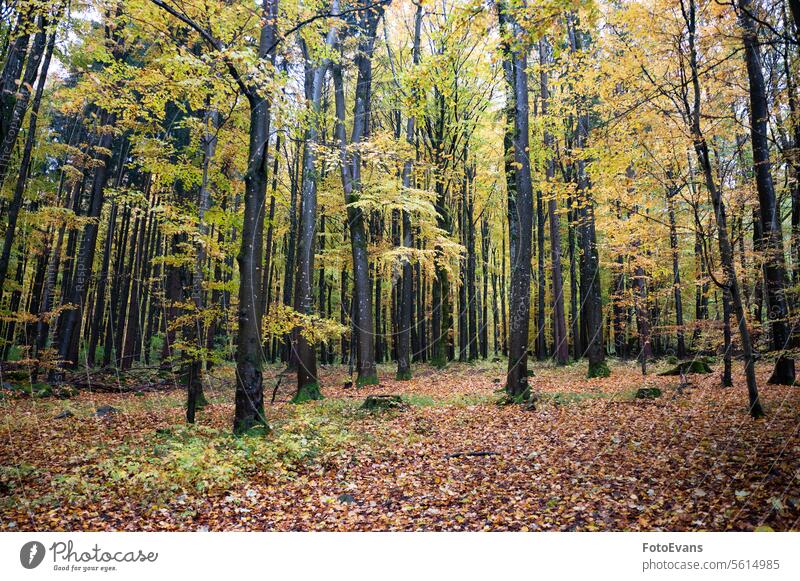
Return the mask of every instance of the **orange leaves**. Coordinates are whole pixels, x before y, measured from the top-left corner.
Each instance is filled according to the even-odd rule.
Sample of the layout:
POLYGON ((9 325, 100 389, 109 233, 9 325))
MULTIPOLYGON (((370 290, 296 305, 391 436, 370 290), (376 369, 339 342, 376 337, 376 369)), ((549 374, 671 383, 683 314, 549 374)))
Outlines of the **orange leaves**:
MULTIPOLYGON (((269 439, 231 448, 225 435, 232 407, 230 370, 223 370, 225 384, 199 418, 202 429, 175 431, 182 416, 183 392, 93 396, 87 393, 70 402, 76 416, 53 421, 63 402, 31 399, 0 402, 4 424, 0 441, 0 483, 8 493, 2 501, 2 528, 88 530, 500 530, 529 531, 566 530, 789 530, 800 515, 800 488, 796 479, 800 445, 795 429, 800 392, 793 388, 767 386, 763 392, 769 423, 751 421, 742 403, 743 377, 735 377, 736 388, 720 388, 717 373, 693 377, 694 386, 678 395, 673 378, 649 376, 645 380, 633 365, 616 364, 610 378, 586 380, 584 364, 558 368, 536 363, 532 385, 540 395, 536 411, 494 404, 504 376, 502 364, 477 363, 473 365, 454 364, 445 372, 417 366, 412 381, 394 382, 389 369, 382 369, 383 384, 361 390, 341 387, 347 370, 336 365, 323 370, 322 381, 326 400, 297 407, 280 402, 266 411, 276 432, 269 439), (79 495, 76 470, 91 477, 110 466, 177 466, 174 470, 194 470, 195 460, 181 452, 187 445, 214 452, 217 472, 228 465, 227 450, 254 465, 270 461, 275 450, 292 464, 287 478, 277 478, 255 469, 236 473, 237 482, 224 489, 175 491, 154 508, 135 492, 123 496, 110 484, 79 495), (402 394, 409 407, 403 412, 365 413, 357 409, 367 394, 402 394), (107 422, 90 417, 91 409, 108 402, 123 412, 107 422), (636 401, 631 394, 642 385, 658 386, 664 394, 653 401, 636 401), (313 449, 327 448, 322 462, 313 449), (25 449, 25 465, 19 465, 19 451, 25 449)), ((190 472, 200 479, 216 478, 210 473, 190 472)), ((291 398, 290 387, 278 400, 291 398)))

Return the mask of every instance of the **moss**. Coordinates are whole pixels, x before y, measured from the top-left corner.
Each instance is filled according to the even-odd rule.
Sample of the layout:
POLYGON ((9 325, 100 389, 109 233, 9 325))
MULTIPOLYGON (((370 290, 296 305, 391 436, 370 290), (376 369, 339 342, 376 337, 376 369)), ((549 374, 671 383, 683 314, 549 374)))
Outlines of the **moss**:
POLYGON ((637 390, 635 398, 640 399, 654 399, 659 397, 662 395, 662 391, 656 387, 644 387, 637 390))
MULTIPOLYGON (((372 374, 370 375, 365 375, 363 376, 359 375, 356 382, 356 386, 359 387, 369 385, 379 385, 379 380, 377 374, 372 374)), ((319 397, 315 399, 320 399, 319 397)))
POLYGON ((234 420, 234 427, 233 431, 235 436, 241 436, 251 434, 252 430, 253 430, 260 426, 269 429, 264 419, 263 411, 254 418, 249 418, 242 420, 234 420))
POLYGON ((402 400, 401 396, 395 395, 369 395, 360 408, 368 411, 377 412, 393 410, 404 410, 408 405, 402 400))
POLYGON ((209 405, 209 402, 202 391, 198 394, 198 395, 196 403, 196 407, 197 409, 201 409, 209 405))
POLYGON ((447 364, 447 359, 445 355, 441 354, 437 354, 432 358, 430 362, 432 367, 440 370, 446 368, 447 364))
POLYGON ((683 374, 707 374, 712 372, 711 368, 706 360, 700 359, 695 359, 693 360, 679 363, 676 367, 673 368, 658 374, 660 376, 675 376, 683 374))
POLYGON ((588 370, 587 378, 609 377, 611 374, 607 364, 605 361, 601 361, 593 365, 590 362, 588 370))
POLYGON ((424 394, 410 393, 402 396, 403 401, 410 406, 419 407, 430 407, 444 404, 442 402, 432 397, 424 394))
POLYGON ((605 399, 609 397, 609 395, 603 392, 558 392, 554 393, 546 393, 541 395, 541 398, 546 401, 551 401, 556 405, 562 405, 560 406, 575 404, 589 400, 601 399, 605 399))
POLYGON ((257 424, 251 427, 247 430, 241 434, 242 436, 255 437, 263 437, 268 435, 272 432, 268 424, 264 423, 265 424, 257 424))
POLYGON ((412 374, 411 370, 407 370, 405 371, 398 371, 396 375, 396 380, 401 381, 407 381, 412 379, 412 374))
POLYGON ((320 386, 318 382, 314 382, 308 383, 300 387, 294 397, 292 398, 291 403, 295 404, 299 404, 311 401, 320 400, 324 398, 320 390, 320 386))
POLYGON ((532 396, 530 386, 526 385, 525 389, 521 393, 515 394, 509 393, 507 389, 501 391, 504 395, 497 403, 500 405, 519 405, 531 403, 532 396))

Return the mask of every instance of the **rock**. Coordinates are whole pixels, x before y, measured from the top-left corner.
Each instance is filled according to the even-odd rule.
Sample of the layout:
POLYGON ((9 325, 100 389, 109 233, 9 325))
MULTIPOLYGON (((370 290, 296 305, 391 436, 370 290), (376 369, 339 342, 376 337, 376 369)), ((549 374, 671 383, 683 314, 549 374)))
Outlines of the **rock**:
POLYGON ((74 414, 69 410, 65 410, 55 416, 55 419, 65 419, 67 418, 74 417, 74 414))
POLYGON ((119 412, 119 410, 109 405, 105 405, 96 409, 95 417, 104 418, 109 417, 119 412))
POLYGON ((401 397, 397 395, 371 395, 366 398, 361 407, 363 410, 372 411, 403 410, 407 408, 407 405, 403 402, 401 397))
POLYGON ((337 500, 342 503, 345 504, 354 504, 356 503, 356 499, 350 494, 342 494, 338 496, 337 500))
POLYGON ((654 399, 660 397, 662 393, 661 389, 654 387, 644 387, 637 390, 636 395, 636 399, 654 399))
POLYGON ((660 376, 675 376, 689 374, 707 374, 712 372, 711 368, 706 361, 699 359, 682 362, 673 368, 658 374, 660 376))

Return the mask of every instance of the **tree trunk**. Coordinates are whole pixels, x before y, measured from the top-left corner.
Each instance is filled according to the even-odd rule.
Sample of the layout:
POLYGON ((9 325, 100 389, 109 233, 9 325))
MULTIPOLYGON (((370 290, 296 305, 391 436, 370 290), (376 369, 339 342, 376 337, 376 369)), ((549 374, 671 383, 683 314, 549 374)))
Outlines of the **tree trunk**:
MULTIPOLYGON (((241 434, 257 424, 267 425, 264 415, 262 366, 261 329, 262 314, 260 301, 263 242, 264 210, 267 183, 268 149, 270 126, 270 99, 265 96, 258 87, 249 86, 247 96, 250 109, 250 121, 247 171, 245 177, 244 215, 240 248, 237 259, 240 274, 238 316, 239 327, 236 354, 236 387, 233 431, 241 434)), ((271 56, 276 35, 278 0, 262 0, 262 24, 258 48, 258 57, 264 59, 271 56)))
MULTIPOLYGON (((554 356, 557 363, 561 365, 566 364, 569 358, 564 301, 564 290, 561 259, 561 235, 557 201, 551 192, 548 197, 548 207, 551 253, 551 278, 553 301, 553 328, 554 356)), ((548 74, 545 66, 548 61, 549 46, 546 40, 541 40, 539 44, 539 53, 541 69, 540 76, 540 89, 542 102, 541 109, 546 124, 550 97, 548 82, 548 74)), ((550 131, 544 130, 543 143, 547 157, 545 164, 545 176, 548 183, 553 183, 555 178, 554 139, 550 131)), ((542 247, 539 252, 544 253, 542 247)))
POLYGON ((739 19, 742 29, 749 83, 751 138, 754 170, 759 201, 759 214, 766 255, 763 263, 766 294, 772 341, 772 350, 778 353, 774 371, 767 383, 793 385, 795 380, 795 360, 783 354, 790 346, 791 338, 787 321, 789 313, 785 295, 786 285, 786 273, 781 224, 771 172, 767 126, 769 115, 765 83, 761 67, 761 58, 755 21, 753 21, 751 0, 739 0, 739 19))
POLYGON ((689 0, 689 12, 684 14, 687 23, 690 55, 691 79, 693 94, 693 106, 691 110, 691 129, 694 140, 694 147, 707 189, 711 198, 717 225, 720 258, 725 277, 723 283, 731 298, 734 314, 738 322, 743 352, 748 391, 750 413, 752 417, 757 418, 764 416, 759 398, 755 373, 755 366, 750 333, 748 328, 736 274, 732 250, 728 234, 725 207, 715 182, 707 145, 700 123, 700 107, 701 93, 698 72, 697 55, 695 45, 696 23, 694 0, 689 0))
MULTIPOLYGON (((527 400, 530 396, 527 367, 530 308, 531 263, 533 200, 529 151, 527 58, 525 49, 504 44, 503 49, 503 66, 507 85, 506 112, 506 129, 504 143, 507 173, 513 163, 514 170, 507 178, 511 265, 509 317, 509 356, 506 389, 510 398, 516 401, 527 400)), ((497 7, 503 34, 510 34, 518 42, 522 42, 522 31, 504 2, 497 7)))

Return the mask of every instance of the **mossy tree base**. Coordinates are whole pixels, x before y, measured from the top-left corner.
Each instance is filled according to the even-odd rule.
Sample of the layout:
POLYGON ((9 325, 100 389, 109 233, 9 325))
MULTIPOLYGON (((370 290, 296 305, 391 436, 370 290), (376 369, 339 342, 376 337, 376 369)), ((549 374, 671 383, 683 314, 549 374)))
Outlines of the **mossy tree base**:
POLYGON ((504 395, 498 403, 501 405, 522 405, 531 408, 534 406, 537 398, 531 391, 530 386, 526 386, 522 392, 514 394, 509 392, 507 388, 506 388, 504 395))
POLYGON ((447 368, 447 358, 443 356, 437 356, 432 358, 430 362, 432 367, 441 370, 447 368))
POLYGON ((397 372, 396 376, 396 380, 401 381, 407 381, 412 379, 412 372, 409 370, 405 370, 407 371, 397 372))
POLYGON ((322 400, 323 396, 321 392, 319 382, 312 382, 304 385, 300 387, 294 397, 292 398, 291 403, 296 404, 301 404, 309 401, 322 400))
POLYGON ((235 421, 234 423, 233 432, 235 436, 266 434, 272 431, 264 418, 263 409, 255 419, 250 419, 235 421))
POLYGON ((196 403, 197 409, 199 409, 204 408, 208 406, 209 402, 202 391, 198 394, 196 403))
POLYGON ((373 374, 371 375, 359 376, 356 381, 356 386, 359 387, 369 385, 379 385, 379 380, 377 374, 373 374))
POLYGON ((590 363, 587 374, 587 378, 591 379, 594 378, 600 378, 609 377, 611 374, 609 367, 605 361, 602 361, 594 364, 590 363))

